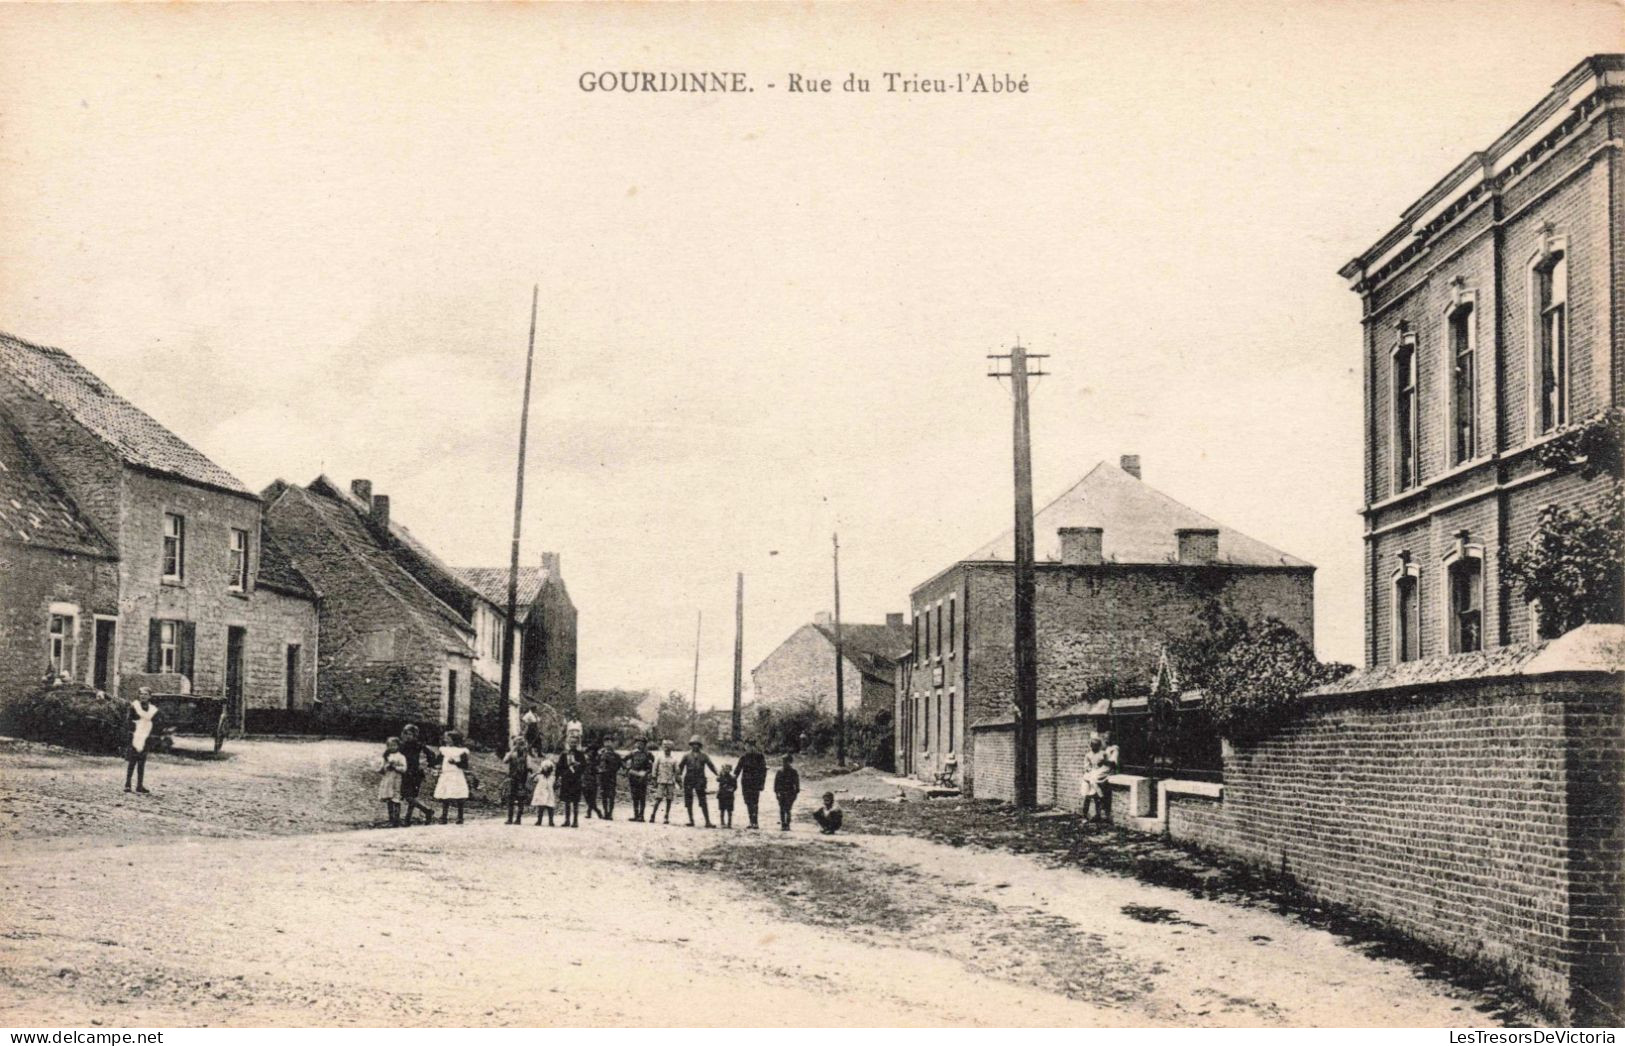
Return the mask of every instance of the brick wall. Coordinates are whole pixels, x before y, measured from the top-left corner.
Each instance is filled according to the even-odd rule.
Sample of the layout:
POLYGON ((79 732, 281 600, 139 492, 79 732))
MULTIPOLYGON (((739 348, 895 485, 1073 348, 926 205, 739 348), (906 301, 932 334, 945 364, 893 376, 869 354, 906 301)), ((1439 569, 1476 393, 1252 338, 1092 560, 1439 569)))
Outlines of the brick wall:
MULTIPOLYGON (((1171 838, 1224 853, 1280 874, 1327 902, 1349 906, 1416 939, 1507 974, 1563 1019, 1597 1019, 1600 1007, 1618 1009, 1625 970, 1625 817, 1621 817, 1625 732, 1620 673, 1555 673, 1546 675, 1438 681, 1405 689, 1358 690, 1315 698, 1301 717, 1262 741, 1235 745, 1226 755, 1222 799, 1166 795, 1162 815, 1171 838)), ((1114 793, 1113 818, 1124 823, 1128 812, 1120 789, 1114 793)))
MULTIPOLYGON (((1081 810, 1083 797, 1081 789, 1084 760, 1090 742, 1097 734, 1090 719, 1082 716, 1066 716, 1041 721, 1038 732, 1038 801, 1040 805, 1075 811, 1081 810)), ((1014 727, 1008 724, 973 727, 978 768, 975 794, 977 798, 1014 801, 1014 727)))

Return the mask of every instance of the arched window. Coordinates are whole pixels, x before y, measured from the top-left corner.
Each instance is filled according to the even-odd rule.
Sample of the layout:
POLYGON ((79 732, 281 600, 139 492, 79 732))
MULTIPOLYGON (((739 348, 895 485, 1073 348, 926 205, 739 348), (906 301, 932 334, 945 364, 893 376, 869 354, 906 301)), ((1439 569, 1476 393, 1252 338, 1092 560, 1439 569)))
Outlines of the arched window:
POLYGON ((1395 492, 1415 486, 1419 478, 1418 459, 1419 431, 1416 344, 1414 337, 1406 334, 1395 346, 1392 357, 1394 478, 1395 492))
POLYGON ((1476 652, 1484 649, 1484 596, 1483 551, 1481 546, 1463 544, 1458 538, 1458 547, 1445 557, 1447 610, 1446 617, 1448 650, 1453 653, 1476 652))
POLYGON ((1536 429, 1537 434, 1549 432, 1569 421, 1570 390, 1567 294, 1568 288, 1566 251, 1559 246, 1540 255, 1531 271, 1531 312, 1534 324, 1532 374, 1536 429))
POLYGON ((1415 660, 1421 656, 1420 587, 1420 569, 1405 556, 1392 578, 1392 597, 1393 659, 1396 663, 1415 660))
POLYGON ((1447 321, 1452 377, 1449 396, 1449 452, 1452 465, 1458 465, 1472 460, 1477 454, 1477 392, 1475 315, 1474 302, 1469 298, 1449 311, 1447 321))

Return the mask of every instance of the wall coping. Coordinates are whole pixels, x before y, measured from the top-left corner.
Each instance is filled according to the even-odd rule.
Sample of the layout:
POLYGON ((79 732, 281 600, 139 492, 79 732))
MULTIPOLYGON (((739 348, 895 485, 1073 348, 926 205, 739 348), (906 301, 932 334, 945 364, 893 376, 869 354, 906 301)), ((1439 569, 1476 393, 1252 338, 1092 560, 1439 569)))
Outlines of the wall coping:
POLYGON ((1220 783, 1182 780, 1165 780, 1160 784, 1165 794, 1196 796, 1215 799, 1223 799, 1224 786, 1220 783))
POLYGON ((1434 657, 1359 671, 1309 691, 1307 697, 1330 697, 1358 693, 1422 688, 1429 686, 1547 676, 1592 675, 1603 677, 1625 673, 1625 625, 1587 624, 1551 641, 1502 647, 1482 652, 1434 657))
POLYGON ((1110 785, 1121 787, 1131 787, 1147 779, 1140 775, 1118 774, 1108 775, 1104 782, 1110 785))

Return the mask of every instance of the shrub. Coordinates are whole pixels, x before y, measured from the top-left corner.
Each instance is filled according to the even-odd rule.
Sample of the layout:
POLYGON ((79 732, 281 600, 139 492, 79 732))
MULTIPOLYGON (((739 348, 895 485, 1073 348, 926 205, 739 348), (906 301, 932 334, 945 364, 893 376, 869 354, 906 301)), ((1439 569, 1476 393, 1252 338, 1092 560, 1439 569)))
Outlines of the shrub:
POLYGON ((1252 739, 1268 734, 1292 716, 1302 695, 1316 686, 1339 678, 1354 670, 1352 665, 1318 662, 1310 645, 1294 630, 1272 617, 1259 625, 1246 628, 1240 636, 1211 666, 1204 681, 1204 709, 1221 736, 1233 739, 1252 739))
POLYGON ((9 728, 19 737, 97 753, 120 753, 127 744, 126 708, 122 703, 82 684, 41 684, 25 692, 12 703, 7 717, 9 728))
POLYGON ((1541 637, 1551 639, 1586 623, 1619 623, 1625 620, 1625 564, 1619 552, 1625 540, 1625 482, 1621 478, 1622 459, 1625 455, 1625 411, 1615 408, 1591 416, 1566 429, 1540 448, 1538 459, 1548 467, 1589 480, 1605 475, 1614 480, 1595 509, 1549 505, 1540 512, 1535 530, 1523 547, 1510 551, 1503 566, 1506 579, 1526 601, 1538 605, 1541 637))

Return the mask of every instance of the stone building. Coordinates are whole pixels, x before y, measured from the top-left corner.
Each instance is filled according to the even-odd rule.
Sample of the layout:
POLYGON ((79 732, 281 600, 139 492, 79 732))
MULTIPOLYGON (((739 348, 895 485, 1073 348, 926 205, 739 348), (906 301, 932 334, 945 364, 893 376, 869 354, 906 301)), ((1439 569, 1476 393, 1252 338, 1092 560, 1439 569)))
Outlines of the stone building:
MULTIPOLYGON (((1040 714, 1066 709, 1099 694, 1144 692, 1168 642, 1192 635, 1213 609, 1253 622, 1275 617, 1313 643, 1313 566, 1214 521, 1143 483, 1138 456, 1123 456, 1119 467, 1103 462, 1035 516, 1035 574, 1040 714)), ((963 784, 975 794, 1002 795, 997 789, 975 789, 977 726, 1006 728, 1012 715, 1014 687, 1013 532, 1007 532, 913 589, 907 689, 897 694, 897 764, 928 780, 942 770, 952 752, 963 784)))
POLYGON ((356 481, 348 492, 323 475, 304 487, 278 480, 263 492, 268 531, 295 565, 320 590, 321 713, 333 727, 364 735, 393 733, 408 721, 467 732, 470 726, 476 634, 470 619, 474 595, 390 517, 390 498, 372 493, 370 482, 356 481), (466 611, 447 600, 463 601, 466 611))
POLYGON ((1470 155, 1404 211, 1398 224, 1341 270, 1362 300, 1365 386, 1365 655, 1370 666, 1524 643, 1537 635, 1537 611, 1501 581, 1502 554, 1526 543, 1545 504, 1589 505, 1602 496, 1610 480, 1554 474, 1537 460, 1537 449, 1566 427, 1621 402, 1625 303, 1625 55, 1602 55, 1580 62, 1530 111, 1482 151, 1470 155))
POLYGON ((73 678, 122 696, 143 682, 163 691, 217 695, 225 699, 229 725, 241 730, 254 707, 307 707, 316 696, 316 592, 263 535, 261 500, 242 483, 107 386, 66 353, 0 334, 0 424, 7 428, 7 467, 28 470, 27 478, 9 477, 19 504, 12 505, 4 575, 0 577, 0 647, 25 653, 6 657, 0 684, 9 690, 39 680, 48 661, 73 678), (33 643, 39 660, 29 665, 25 650, 33 643))
MULTIPOLYGON (((809 706, 831 714, 835 709, 836 677, 834 617, 821 611, 812 622, 801 626, 751 671, 754 701, 775 709, 809 706)), ((897 660, 908 648, 910 640, 903 614, 889 614, 884 624, 854 624, 843 622, 841 632, 843 704, 846 712, 869 712, 892 708, 895 703, 897 660)))
MULTIPOLYGON (((564 712, 575 707, 576 677, 577 613, 562 575, 559 553, 543 552, 540 567, 521 567, 518 574, 514 682, 522 704, 542 703, 564 712)), ((480 656, 474 671, 499 687, 501 670, 500 621, 506 618, 508 567, 457 567, 457 576, 481 598, 476 623, 480 638, 480 656)))

